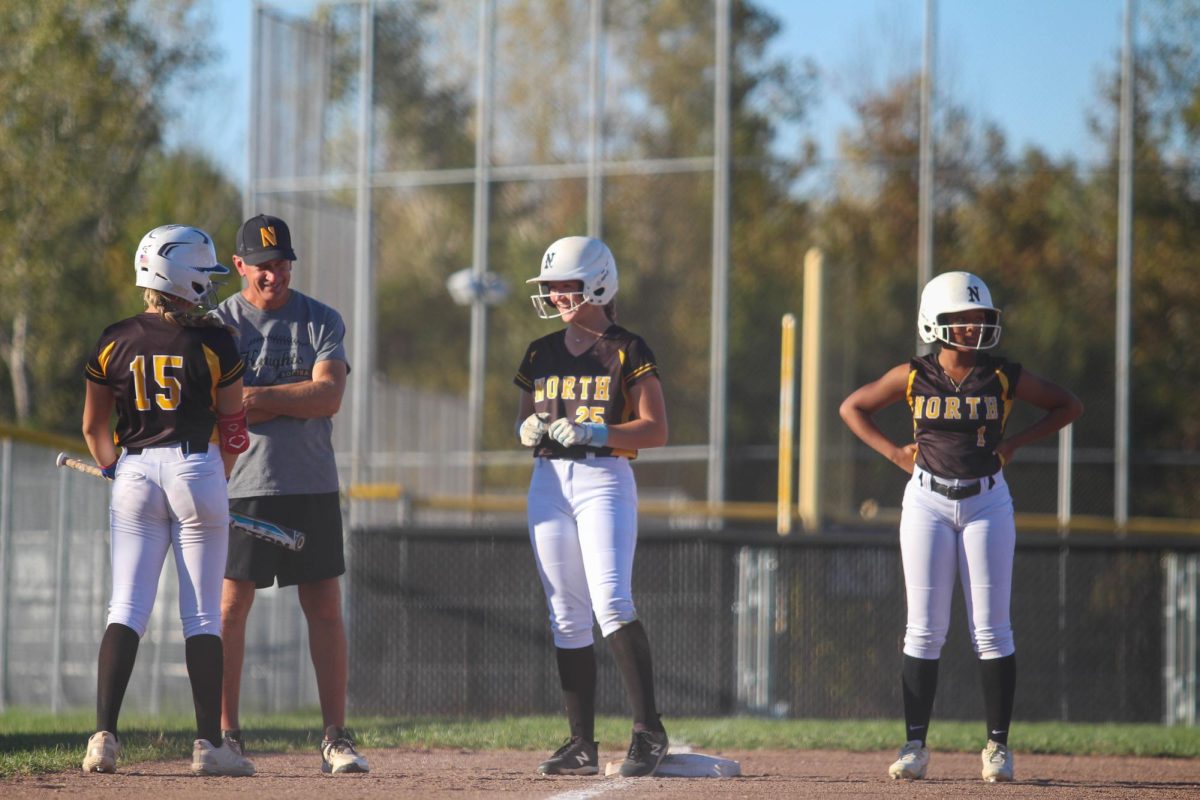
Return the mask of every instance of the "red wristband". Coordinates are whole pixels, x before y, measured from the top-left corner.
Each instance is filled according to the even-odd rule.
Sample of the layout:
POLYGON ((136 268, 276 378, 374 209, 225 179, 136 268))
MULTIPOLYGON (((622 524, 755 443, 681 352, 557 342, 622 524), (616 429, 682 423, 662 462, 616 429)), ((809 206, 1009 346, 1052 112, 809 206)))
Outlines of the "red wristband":
POLYGON ((237 454, 246 451, 249 445, 249 437, 246 422, 246 414, 244 408, 235 414, 224 416, 218 416, 217 424, 221 447, 224 451, 237 454))

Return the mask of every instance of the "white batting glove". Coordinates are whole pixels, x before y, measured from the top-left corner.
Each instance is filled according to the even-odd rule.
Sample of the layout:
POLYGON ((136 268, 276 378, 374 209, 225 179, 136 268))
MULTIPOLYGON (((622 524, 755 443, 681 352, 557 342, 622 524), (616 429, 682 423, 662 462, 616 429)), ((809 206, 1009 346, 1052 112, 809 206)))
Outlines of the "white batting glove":
POLYGON ((518 426, 518 437, 522 445, 529 447, 536 446, 541 440, 546 432, 550 416, 548 412, 533 413, 518 426))
POLYGON ((588 423, 576 424, 571 422, 566 418, 561 418, 550 424, 548 431, 550 437, 565 447, 581 445, 591 445, 602 448, 608 440, 608 427, 599 423, 588 423))

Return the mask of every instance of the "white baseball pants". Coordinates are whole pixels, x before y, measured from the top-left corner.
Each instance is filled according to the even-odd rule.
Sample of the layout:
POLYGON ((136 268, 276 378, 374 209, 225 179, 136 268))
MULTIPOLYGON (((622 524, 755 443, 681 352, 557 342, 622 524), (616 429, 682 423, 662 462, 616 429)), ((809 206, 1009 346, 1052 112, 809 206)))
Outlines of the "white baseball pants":
POLYGON ((548 606, 555 647, 572 650, 593 644, 593 612, 605 637, 637 618, 631 591, 631 577, 637 534, 637 488, 629 462, 620 456, 571 460, 536 459, 528 495, 528 519, 531 541, 548 606))
POLYGON ((220 635, 220 604, 229 538, 227 486, 218 447, 210 445, 208 452, 184 455, 179 447, 148 448, 137 454, 124 454, 119 462, 110 505, 112 582, 108 624, 118 623, 130 627, 141 637, 145 632, 156 597, 159 579, 168 548, 173 549, 179 581, 179 608, 185 639, 200 634, 220 635))
MULTIPOLYGON (((930 474, 917 466, 905 490, 900 527, 900 539, 908 608, 903 653, 921 659, 939 659, 949 626, 952 596, 956 575, 962 584, 968 623, 974 649, 980 659, 995 659, 1015 653, 1010 617, 1010 604, 1015 538, 1014 507, 1002 471, 982 480, 981 493, 961 500, 951 500, 929 489, 930 474)), ((971 482, 937 479, 940 483, 954 485, 971 482)))

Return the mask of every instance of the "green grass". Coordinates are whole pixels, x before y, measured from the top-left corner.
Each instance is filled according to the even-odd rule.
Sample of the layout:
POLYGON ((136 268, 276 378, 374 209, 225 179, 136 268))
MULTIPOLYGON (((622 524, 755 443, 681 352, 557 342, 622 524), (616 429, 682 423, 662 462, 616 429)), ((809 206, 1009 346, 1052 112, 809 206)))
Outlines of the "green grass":
MULTIPOLYGON (((841 721, 815 720, 773 720, 747 717, 667 719, 672 738, 707 751, 826 748, 857 751, 890 750, 898 746, 902 723, 891 720, 841 721)), ((562 718, 544 716, 469 720, 426 718, 353 718, 351 722, 360 744, 366 748, 423 748, 552 750, 566 735, 562 718)), ((1016 723, 1010 743, 1017 751, 1082 755, 1104 754, 1200 758, 1200 728, 1171 728, 1155 725, 1016 723)), ((41 712, 13 710, 0 715, 0 777, 78 769, 93 722, 91 713, 81 712, 54 716, 41 712)), ((122 721, 123 762, 189 758, 195 732, 191 716, 146 717, 131 714, 122 721)), ((320 737, 320 716, 314 712, 243 719, 249 749, 256 753, 316 750, 320 737)), ((943 751, 976 751, 983 745, 983 724, 934 720, 929 745, 943 751)), ((605 717, 598 720, 597 735, 606 750, 623 750, 628 742, 629 721, 623 718, 605 717)))

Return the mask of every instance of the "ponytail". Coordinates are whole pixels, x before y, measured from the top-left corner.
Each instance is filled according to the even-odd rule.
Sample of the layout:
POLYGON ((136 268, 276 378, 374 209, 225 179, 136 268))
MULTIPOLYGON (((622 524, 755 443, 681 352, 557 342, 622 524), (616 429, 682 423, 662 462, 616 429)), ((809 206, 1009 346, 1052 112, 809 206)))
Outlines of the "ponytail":
POLYGON ((182 327, 220 327, 235 333, 234 329, 190 303, 174 296, 151 288, 146 288, 143 293, 143 298, 148 310, 154 311, 164 320, 182 327))

